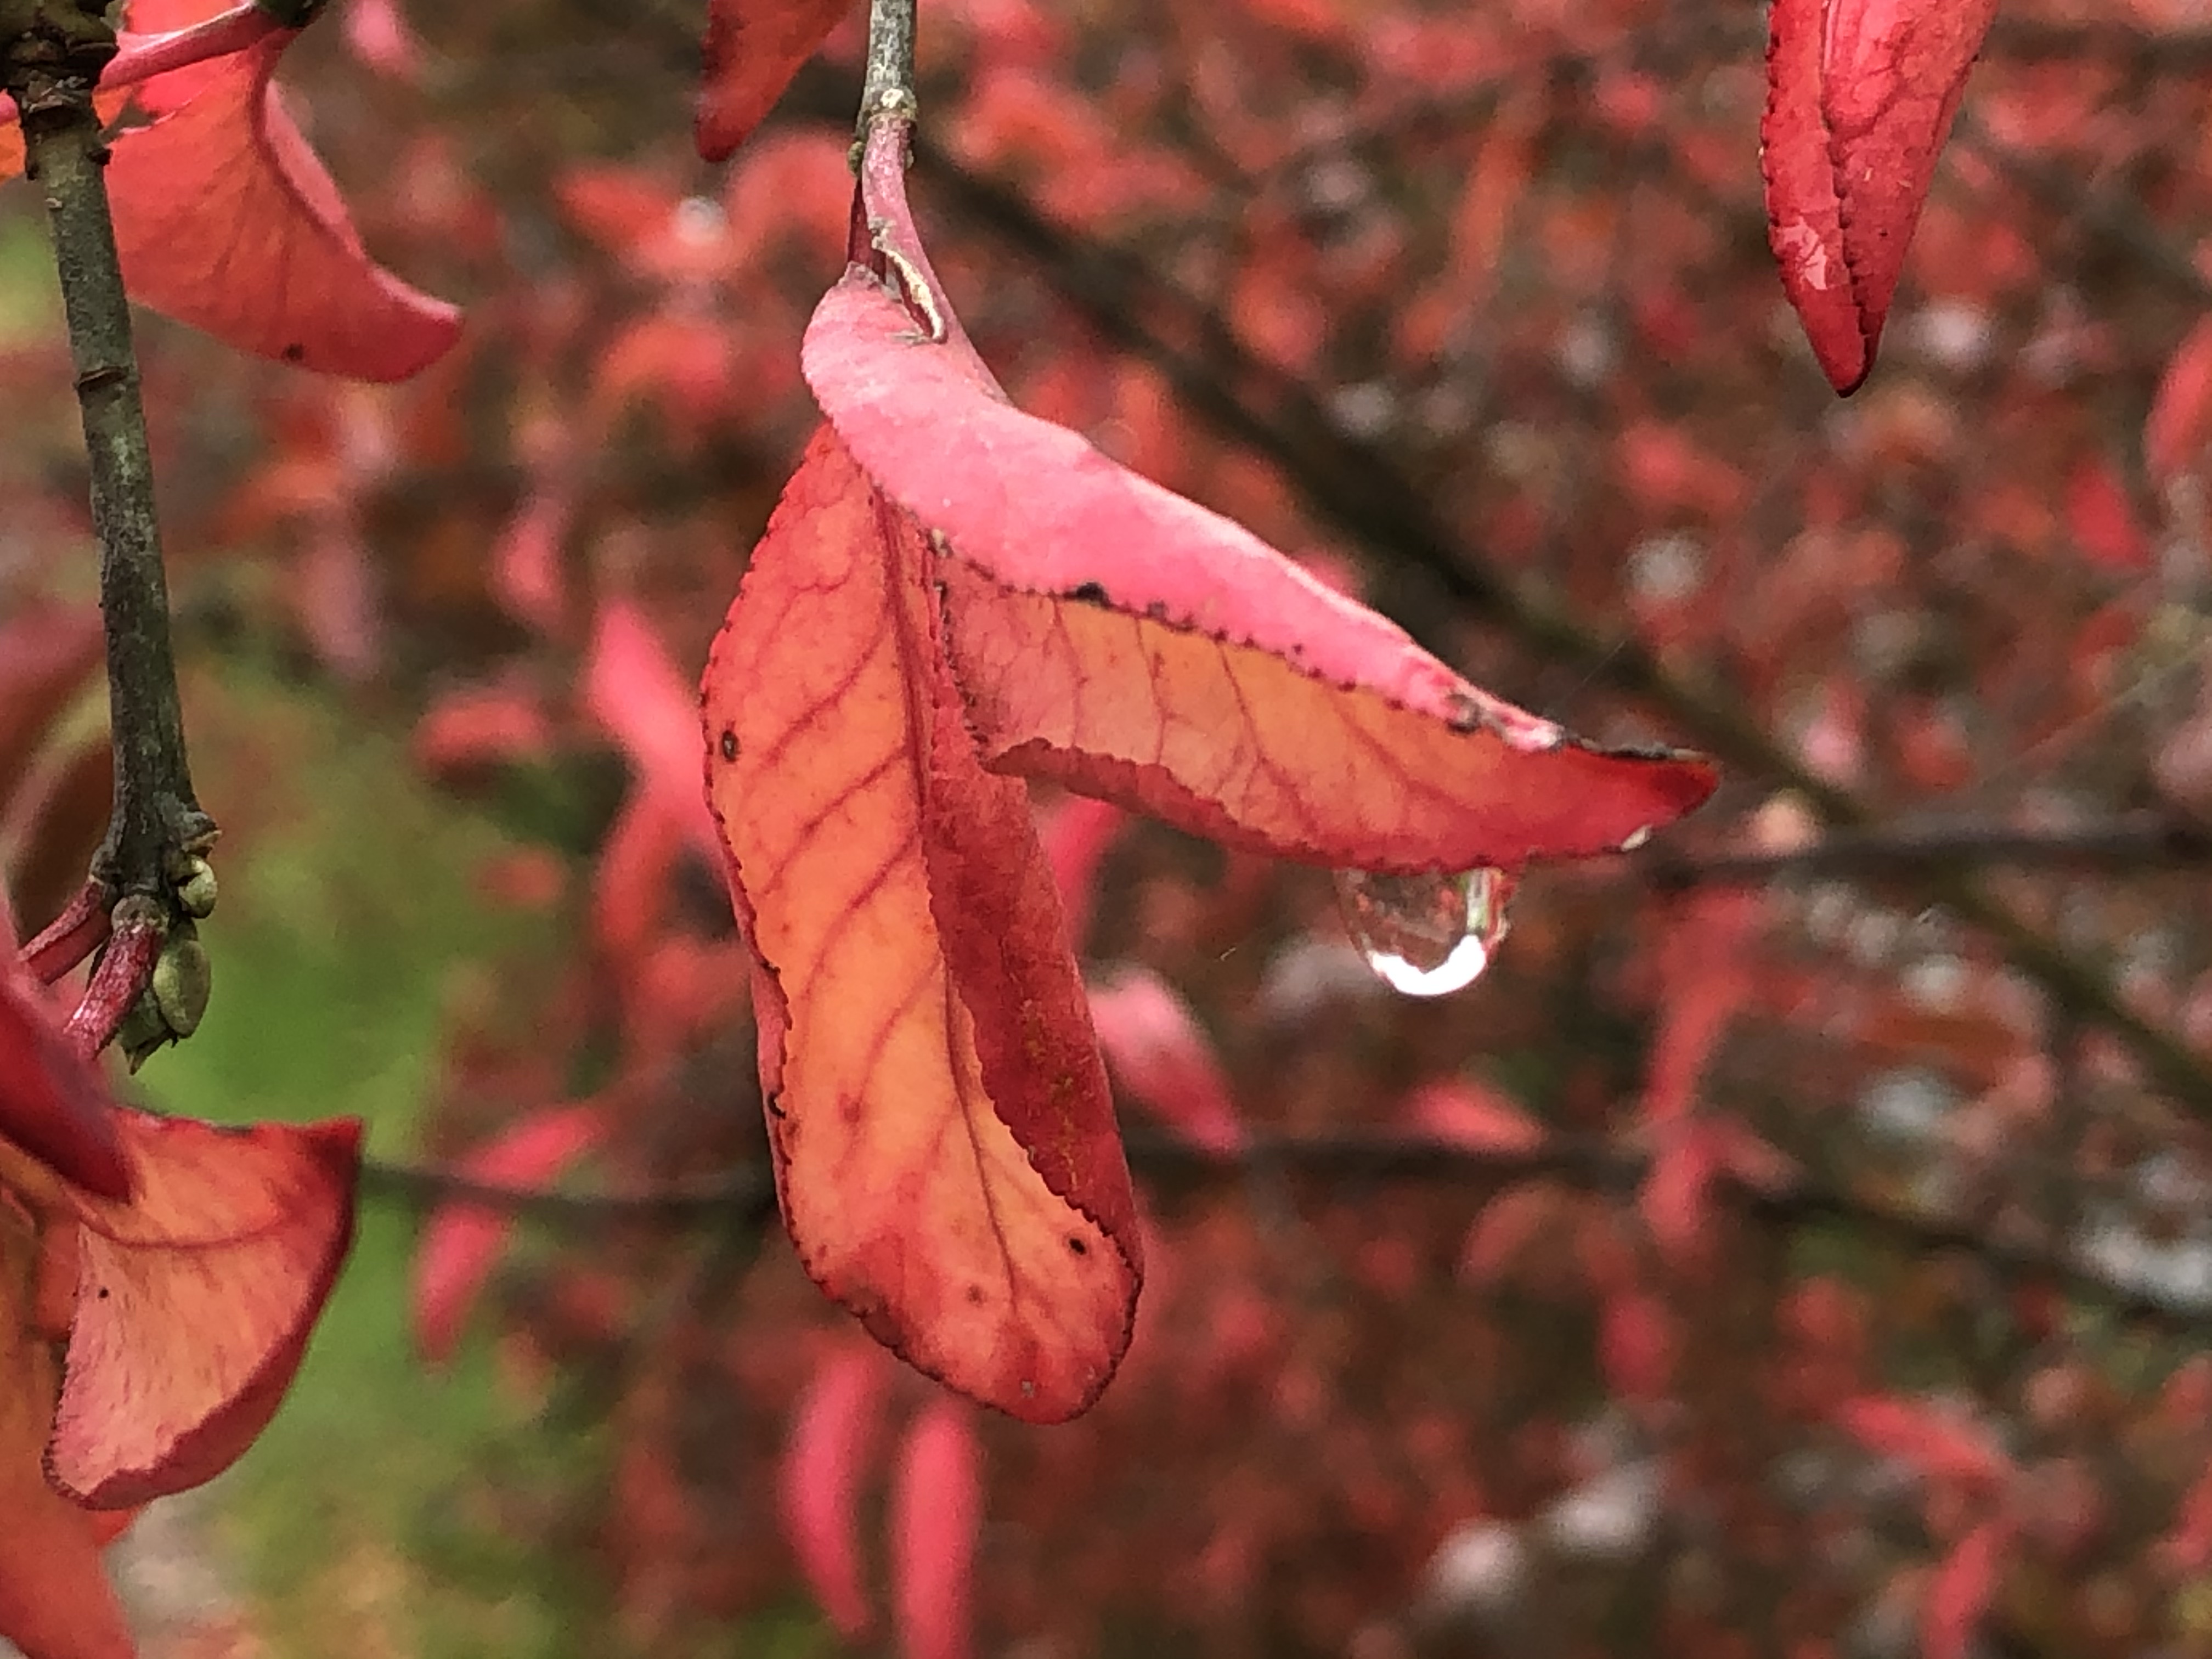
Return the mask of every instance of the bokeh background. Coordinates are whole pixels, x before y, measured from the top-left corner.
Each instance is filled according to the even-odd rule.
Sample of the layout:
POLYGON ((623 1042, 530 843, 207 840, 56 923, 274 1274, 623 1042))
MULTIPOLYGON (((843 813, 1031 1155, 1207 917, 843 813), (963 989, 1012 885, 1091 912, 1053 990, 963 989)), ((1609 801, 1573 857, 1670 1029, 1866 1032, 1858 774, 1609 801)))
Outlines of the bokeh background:
MULTIPOLYGON (((690 149, 701 9, 671 0, 345 1, 286 58, 287 91, 383 261, 468 312, 461 347, 413 384, 367 389, 248 362, 154 318, 143 332, 200 794, 224 826, 213 1011, 138 1086, 161 1106, 222 1118, 363 1115, 374 1154, 360 1244, 287 1411, 233 1476, 148 1516, 118 1558, 155 1655, 915 1655, 970 1617, 978 1656, 1617 1656, 2212 1655, 2212 891, 2207 437, 2212 436, 2212 15, 2193 0, 2014 0, 2002 9, 1922 222, 1878 370, 1848 403, 1829 392, 1780 294, 1759 199, 1763 9, 1671 0, 923 0, 921 222, 970 331, 1015 398, 1353 587, 1486 686, 1594 737, 1706 748, 1728 779, 1713 805, 1651 850, 1528 879, 1498 963, 1470 990, 1431 1003, 1389 994, 1347 943, 1328 878, 1040 796, 1110 1036, 1147 1207, 1152 1276, 1127 1370, 1089 1419, 1049 1432, 972 1416, 884 1361, 806 1285, 755 1195, 762 1145, 742 956, 698 819, 651 782, 752 543, 815 416, 798 371, 804 319, 842 264, 858 28, 849 25, 726 168, 690 149), (423 1255, 423 1216, 469 1168, 564 1193, 492 1230, 478 1293, 423 1255), (783 1516, 851 1469, 860 1577, 825 1614, 783 1516), (980 1473, 975 1516, 941 1482, 901 1499, 921 1424, 980 1473), (935 1597, 887 1595, 895 1559, 936 1560, 935 1597)), ((89 659, 62 660, 93 589, 82 460, 36 205, 19 185, 0 204, 0 856, 27 923, 58 909, 104 820, 106 760, 89 659)))

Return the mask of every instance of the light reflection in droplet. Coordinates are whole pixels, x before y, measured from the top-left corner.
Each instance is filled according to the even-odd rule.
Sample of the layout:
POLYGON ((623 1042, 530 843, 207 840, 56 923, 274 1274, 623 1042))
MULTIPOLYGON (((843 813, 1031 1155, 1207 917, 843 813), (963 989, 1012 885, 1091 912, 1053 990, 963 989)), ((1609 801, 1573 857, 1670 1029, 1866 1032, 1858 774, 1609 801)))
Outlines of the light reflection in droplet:
POLYGON ((1513 877, 1494 868, 1480 867, 1464 872, 1402 875, 1355 870, 1336 871, 1335 884, 1348 930, 1370 967, 1387 985, 1405 994, 1428 997, 1447 994, 1468 986, 1486 970, 1509 928, 1505 909, 1515 884, 1513 877))

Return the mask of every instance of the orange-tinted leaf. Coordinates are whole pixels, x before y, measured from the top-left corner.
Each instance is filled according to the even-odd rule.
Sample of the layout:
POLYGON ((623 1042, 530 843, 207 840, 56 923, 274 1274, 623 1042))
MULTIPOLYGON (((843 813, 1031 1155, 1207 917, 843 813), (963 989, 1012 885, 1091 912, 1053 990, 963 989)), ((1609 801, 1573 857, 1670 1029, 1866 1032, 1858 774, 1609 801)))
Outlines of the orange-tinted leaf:
POLYGON ((1221 842, 1316 863, 1381 870, 1450 870, 1607 851, 1699 804, 1715 786, 1711 769, 1690 758, 1613 755, 1581 747, 1554 725, 1479 691, 1385 620, 1334 591, 1237 526, 1117 465, 1075 433, 1011 408, 964 337, 920 249, 903 198, 898 151, 880 125, 863 169, 868 215, 907 294, 854 266, 818 307, 805 341, 805 371, 833 425, 874 484, 941 539, 950 654, 988 763, 1131 805, 1221 842))
POLYGON ((34 1329, 30 1301, 39 1241, 21 1213, 0 1203, 0 1638, 14 1642, 29 1659, 128 1659, 134 1649, 124 1616, 100 1566, 98 1518, 64 1498, 45 1478, 42 1464, 58 1381, 52 1346, 34 1329))
POLYGON ((1908 247, 1974 58, 1994 15, 1996 0, 1775 0, 1769 15, 1768 96, 1761 136, 1769 235, 1788 294, 1825 372, 1839 393, 1854 391, 1870 370, 1908 247))
POLYGON ((1126 1348, 1138 1280, 1133 1204, 1078 977, 1021 784, 982 771, 940 653, 931 549, 910 522, 872 490, 826 428, 787 487, 716 644, 704 686, 710 797, 724 836, 734 899, 756 956, 762 1079, 786 1220, 809 1273, 911 1363, 980 1400, 1035 1421, 1068 1418, 1095 1399, 1126 1348))
POLYGON ((858 1534, 860 1492, 868 1462, 879 1436, 891 1377, 891 1364, 879 1347, 864 1346, 841 1349, 818 1364, 798 1403, 779 1471, 779 1504, 785 1531, 809 1586, 835 1628, 848 1642, 861 1642, 873 1623, 858 1534))
POLYGON ((376 381, 407 378, 445 352, 457 339, 460 319, 454 307, 413 289, 369 260, 333 182, 283 106, 270 76, 290 36, 282 33, 222 62, 198 92, 173 113, 116 140, 107 173, 125 281, 134 299, 244 350, 319 371, 376 381))
MULTIPOLYGON (((513 1216, 486 1206, 458 1201, 439 1206, 425 1226, 415 1256, 412 1305, 416 1344, 427 1358, 440 1361, 450 1357, 473 1304, 513 1230, 513 1216)), ((595 1104, 574 1104, 534 1112, 511 1125, 460 1163, 461 1172, 475 1180, 526 1187, 548 1182, 600 1142, 605 1132, 605 1116, 595 1104)))
POLYGON ((137 1194, 129 1205, 79 1198, 82 1234, 77 1300, 48 1461, 56 1484, 93 1507, 123 1507, 200 1484, 232 1463, 265 1425, 295 1372, 313 1327, 351 1242, 360 1129, 352 1121, 235 1130, 128 1110, 118 1115, 137 1194))
POLYGON ((852 0, 710 0, 702 50, 704 78, 697 106, 695 137, 700 154, 711 162, 724 160, 740 145, 775 104, 799 68, 821 46, 849 9, 852 0))
POLYGON ((970 1609, 975 1555, 982 1515, 981 1452, 970 1412, 957 1401, 939 1398, 920 1412, 902 1445, 889 1504, 892 1585, 899 1650, 904 1659, 967 1659, 973 1650, 970 1609))

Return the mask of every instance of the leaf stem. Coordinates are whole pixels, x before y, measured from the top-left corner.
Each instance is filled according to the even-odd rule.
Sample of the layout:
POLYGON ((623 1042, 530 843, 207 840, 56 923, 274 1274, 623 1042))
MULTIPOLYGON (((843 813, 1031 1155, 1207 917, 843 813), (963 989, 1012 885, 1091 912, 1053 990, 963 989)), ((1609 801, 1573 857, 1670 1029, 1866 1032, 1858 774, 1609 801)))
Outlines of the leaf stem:
MULTIPOLYGON (((46 202, 68 331, 90 475, 91 510, 99 548, 116 797, 107 835, 94 859, 91 876, 111 905, 135 901, 139 927, 186 919, 178 887, 196 878, 209 886, 203 856, 213 843, 216 827, 198 804, 190 778, 138 368, 103 171, 106 155, 92 90, 115 52, 115 38, 102 13, 65 0, 0 0, 0 79, 21 112, 28 173, 46 202)), ((152 974, 133 951, 136 998, 152 974)))
POLYGON ((864 142, 875 122, 884 117, 913 118, 919 106, 915 88, 917 0, 871 0, 864 84, 857 128, 858 137, 864 142))

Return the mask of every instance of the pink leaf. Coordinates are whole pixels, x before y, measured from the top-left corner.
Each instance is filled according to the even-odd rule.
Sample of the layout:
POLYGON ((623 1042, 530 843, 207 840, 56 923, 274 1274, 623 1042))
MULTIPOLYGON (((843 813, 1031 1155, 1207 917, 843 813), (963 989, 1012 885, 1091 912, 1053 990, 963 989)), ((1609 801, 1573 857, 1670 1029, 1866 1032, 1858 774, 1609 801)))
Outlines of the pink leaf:
POLYGON ((893 1598, 899 1650, 904 1659, 968 1659, 973 1650, 970 1606, 975 1552, 982 1516, 981 1452, 970 1412, 958 1401, 941 1397, 933 1401, 918 1414, 902 1444, 889 1504, 893 1598))
POLYGON ((287 32, 210 66, 206 83, 175 112, 117 139, 106 174, 126 286, 139 301, 246 351, 325 373, 376 381, 405 379, 444 353, 457 339, 460 319, 455 308, 410 288, 369 259, 332 181, 285 110, 270 77, 292 34, 287 32))
POLYGON ((1412 1091, 1401 1109, 1411 1126, 1470 1152, 1505 1153, 1531 1152, 1543 1144, 1547 1132, 1509 1097, 1486 1084, 1462 1078, 1432 1079, 1412 1091))
POLYGON ((893 1370, 883 1349, 867 1345, 842 1347, 818 1364, 797 1405, 779 1472, 779 1502, 784 1528, 808 1584, 838 1633, 850 1643, 863 1641, 873 1623, 858 1536, 858 1511, 866 1467, 880 1434, 893 1370))
MULTIPOLYGON (((693 801, 699 794, 698 696, 669 658, 657 635, 639 611, 627 600, 611 599, 603 603, 584 670, 583 699, 591 714, 628 754, 645 788, 666 800, 693 801)), ((718 859, 720 850, 703 811, 694 814, 702 845, 718 859)))
POLYGON ((1937 1570, 1929 1587, 1921 1615, 1922 1659, 1966 1659, 1996 1588, 2002 1559, 2011 1540, 2011 1528, 2006 1522, 1993 1520, 1981 1522, 1960 1540, 1937 1570))
POLYGON ((1994 15, 1996 0, 1775 0, 1769 13, 1768 96, 1761 133, 1769 237, 1788 293, 1831 384, 1845 395, 1859 386, 1871 368, 1908 247, 1972 62, 1994 15))
POLYGON ((1210 1042, 1188 1005, 1164 981, 1146 968, 1133 966, 1121 969, 1090 990, 1090 1006, 1096 1034, 1112 1074, 1132 1097, 1203 1148, 1224 1154, 1234 1153, 1244 1139, 1229 1088, 1210 1042))
POLYGON ((1689 758, 1606 755, 1469 684, 1387 621, 1334 591, 1237 526, 1114 464, 1076 434, 1012 409, 969 344, 921 249, 902 193, 902 137, 880 123, 863 167, 865 207, 892 283, 856 264, 818 306, 804 346, 804 371, 832 423, 875 485, 942 539, 950 655, 988 764, 1107 797, 1227 844, 1314 862, 1378 870, 1450 870, 1607 851, 1704 800, 1716 781, 1710 768, 1689 758))
MULTIPOLYGON (((435 1362, 450 1358, 474 1304, 514 1231, 513 1213, 490 1206, 453 1201, 438 1206, 425 1225, 415 1257, 411 1302, 416 1343, 422 1354, 435 1362)), ((528 1188, 547 1184, 603 1140, 606 1129, 603 1111, 592 1103, 538 1109, 515 1121, 459 1163, 459 1172, 475 1181, 528 1188)))
POLYGON ((1838 1423, 1873 1452, 1899 1460, 1924 1476, 1949 1478, 1983 1490, 2000 1481, 2011 1470, 2008 1460, 1978 1426, 1929 1407, 1893 1396, 1862 1396, 1844 1401, 1838 1409, 1838 1423))

